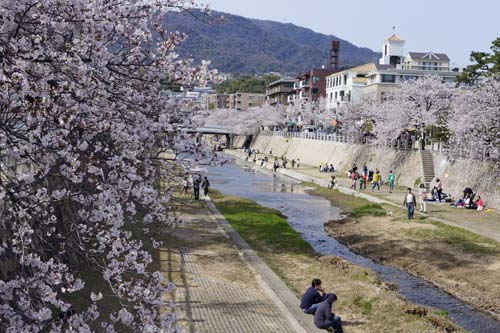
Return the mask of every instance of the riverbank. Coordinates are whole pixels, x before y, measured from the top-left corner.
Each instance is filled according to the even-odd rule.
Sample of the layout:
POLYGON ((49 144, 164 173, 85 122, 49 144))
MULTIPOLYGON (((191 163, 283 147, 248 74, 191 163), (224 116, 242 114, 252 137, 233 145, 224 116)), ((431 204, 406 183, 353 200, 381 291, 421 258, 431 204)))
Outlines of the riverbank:
POLYGON ((317 187, 310 193, 325 198, 348 213, 348 217, 340 221, 331 221, 325 226, 328 233, 357 253, 375 260, 383 264, 398 267, 416 276, 422 277, 459 299, 500 319, 500 290, 499 286, 500 276, 500 243, 462 229, 435 222, 421 216, 409 222, 406 218, 404 212, 387 205, 381 205, 385 212, 391 212, 386 216, 372 216, 358 213, 360 208, 370 204, 367 200, 346 195, 334 190, 317 187))
MULTIPOLYGON (((210 195, 218 209, 233 227, 286 283, 299 297, 314 277, 322 279, 324 286, 338 295, 339 300, 334 309, 343 318, 346 332, 444 332, 442 331, 455 332, 461 331, 443 316, 442 312, 420 308, 405 302, 393 288, 380 280, 377 275, 366 269, 349 263, 335 256, 321 256, 314 252, 310 245, 301 238, 300 234, 293 230, 285 218, 279 211, 261 206, 252 201, 214 193, 210 195)), ((366 212, 372 214, 372 209, 366 212)))

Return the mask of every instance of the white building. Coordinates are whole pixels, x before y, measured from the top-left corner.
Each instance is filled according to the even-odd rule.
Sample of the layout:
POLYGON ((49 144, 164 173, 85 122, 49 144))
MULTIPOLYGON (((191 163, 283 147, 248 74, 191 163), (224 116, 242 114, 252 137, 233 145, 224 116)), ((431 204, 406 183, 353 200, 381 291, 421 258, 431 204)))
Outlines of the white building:
POLYGON ((449 57, 445 54, 429 52, 410 52, 405 55, 405 40, 395 35, 393 35, 384 41, 382 52, 382 56, 379 60, 379 64, 367 64, 359 66, 333 74, 327 77, 327 107, 332 108, 337 108, 349 103, 356 103, 362 100, 363 96, 371 95, 381 99, 386 91, 393 88, 404 80, 410 80, 429 75, 436 75, 442 78, 444 82, 455 83, 459 72, 451 69, 449 57))
POLYGON ((367 84, 363 91, 364 94, 383 98, 386 91, 396 86, 404 80, 414 80, 424 76, 435 75, 441 78, 445 82, 452 84, 456 83, 456 78, 460 73, 451 69, 449 57, 445 54, 441 53, 425 52, 410 52, 404 56, 404 47, 405 41, 399 37, 393 35, 384 42, 383 52, 383 56, 373 70, 367 74, 367 84))
POLYGON ((348 103, 356 103, 360 101, 362 97, 364 89, 367 83, 367 74, 375 70, 375 64, 370 63, 335 73, 327 77, 326 78, 326 98, 327 108, 331 109, 340 107, 348 103))

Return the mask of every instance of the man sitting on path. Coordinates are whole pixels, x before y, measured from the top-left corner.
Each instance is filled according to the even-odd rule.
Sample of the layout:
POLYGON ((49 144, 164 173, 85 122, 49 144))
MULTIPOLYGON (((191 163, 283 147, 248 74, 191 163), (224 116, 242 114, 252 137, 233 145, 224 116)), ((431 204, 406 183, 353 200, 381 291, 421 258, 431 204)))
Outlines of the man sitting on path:
POLYGON ((322 329, 326 329, 333 328, 336 333, 343 333, 341 318, 332 313, 332 307, 333 303, 337 300, 337 296, 334 294, 326 294, 326 300, 320 303, 317 308, 314 317, 314 323, 316 327, 322 329))
POLYGON ((324 290, 321 286, 321 279, 313 279, 310 287, 306 291, 303 296, 301 301, 300 308, 307 314, 314 314, 316 310, 320 303, 324 301, 326 297, 324 290))

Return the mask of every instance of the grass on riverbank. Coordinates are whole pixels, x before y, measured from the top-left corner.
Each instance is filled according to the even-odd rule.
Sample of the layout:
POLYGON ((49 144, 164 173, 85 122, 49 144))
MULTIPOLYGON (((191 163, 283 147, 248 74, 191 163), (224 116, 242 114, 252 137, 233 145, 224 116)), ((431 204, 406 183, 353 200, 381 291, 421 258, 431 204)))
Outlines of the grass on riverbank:
MULTIPOLYGON (((218 209, 235 229, 285 282, 299 297, 313 278, 320 278, 327 290, 336 292, 339 298, 334 310, 344 319, 346 331, 355 333, 368 332, 443 332, 435 324, 442 322, 449 327, 449 321, 429 311, 428 318, 411 314, 413 306, 403 301, 397 292, 391 291, 374 273, 333 256, 321 256, 314 252, 310 245, 301 238, 300 234, 294 231, 279 211, 260 206, 252 201, 213 192, 211 197, 218 209)), ((359 211, 359 214, 366 214, 372 211, 381 215, 381 207, 367 207, 359 211)))
MULTIPOLYGON (((425 224, 429 224, 436 227, 432 229, 406 230, 405 233, 420 240, 427 240, 443 242, 457 249, 469 254, 478 254, 491 255, 500 254, 500 243, 458 227, 451 226, 443 223, 432 221, 422 216, 416 215, 414 221, 425 224)), ((327 199, 335 206, 340 208, 347 213, 350 218, 358 219, 364 216, 384 217, 389 211, 391 216, 390 221, 406 222, 406 212, 395 207, 385 204, 384 205, 374 204, 365 199, 345 194, 338 191, 320 187, 309 182, 306 186, 314 188, 310 192, 310 194, 323 197, 327 199)))

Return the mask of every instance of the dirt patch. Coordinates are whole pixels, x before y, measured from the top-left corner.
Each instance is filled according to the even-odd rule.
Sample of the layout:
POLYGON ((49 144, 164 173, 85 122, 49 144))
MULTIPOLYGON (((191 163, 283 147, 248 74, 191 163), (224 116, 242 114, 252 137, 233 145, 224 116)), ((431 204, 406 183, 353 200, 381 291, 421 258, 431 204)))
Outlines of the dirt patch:
POLYGON ((346 245, 356 252, 386 264, 399 267, 415 275, 422 277, 463 301, 487 312, 500 319, 500 253, 497 246, 490 242, 483 242, 474 238, 461 238, 439 225, 417 220, 410 222, 396 218, 386 217, 374 217, 366 216, 355 220, 351 219, 345 219, 340 223, 330 222, 325 225, 326 230, 330 235, 346 245))

